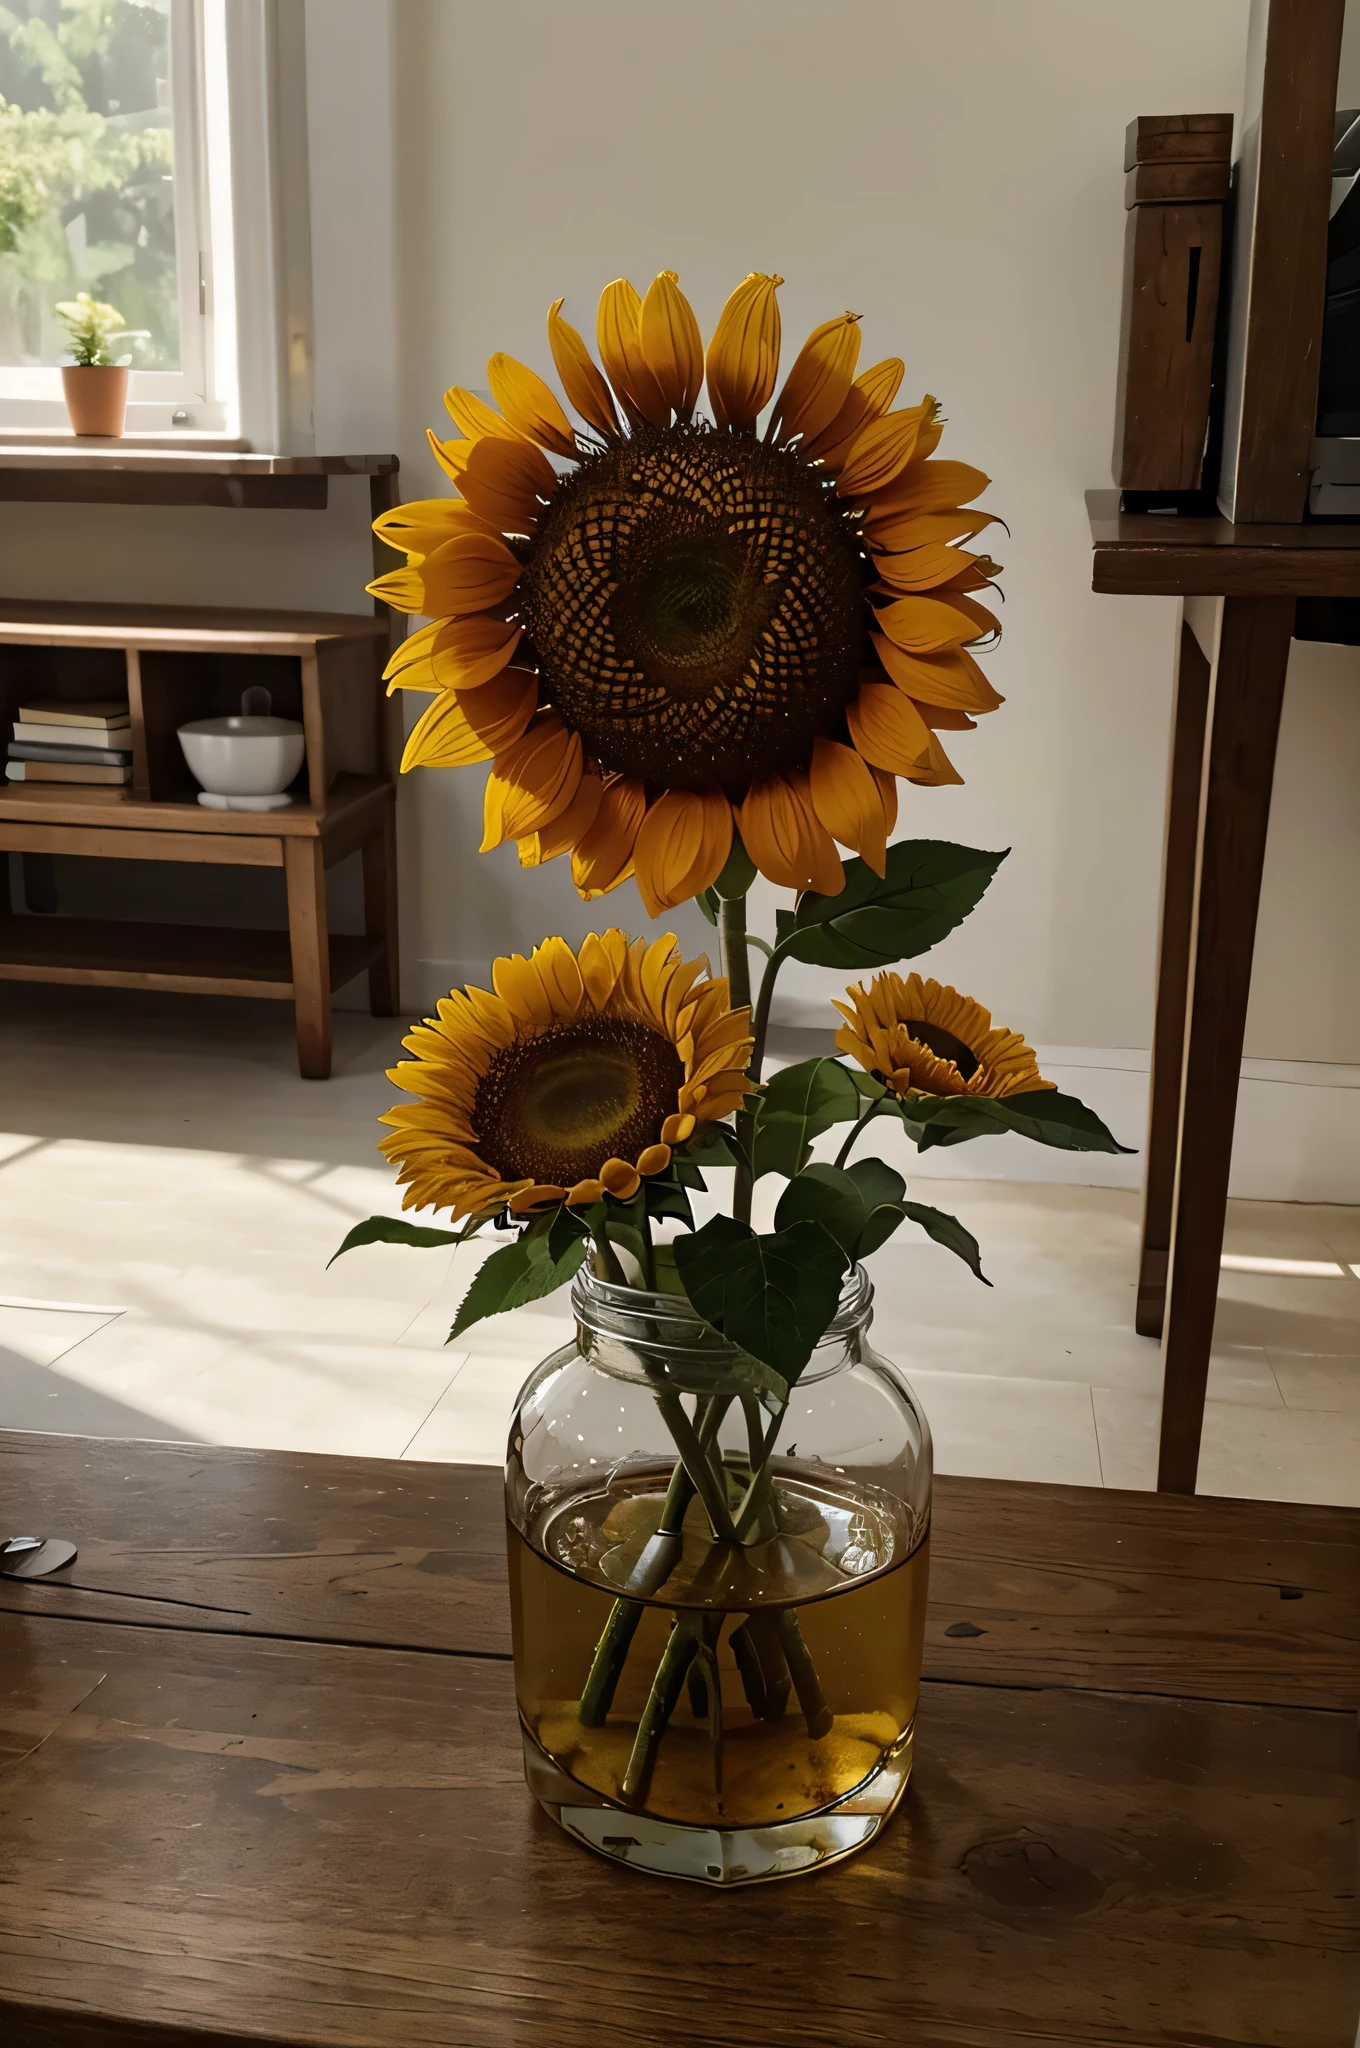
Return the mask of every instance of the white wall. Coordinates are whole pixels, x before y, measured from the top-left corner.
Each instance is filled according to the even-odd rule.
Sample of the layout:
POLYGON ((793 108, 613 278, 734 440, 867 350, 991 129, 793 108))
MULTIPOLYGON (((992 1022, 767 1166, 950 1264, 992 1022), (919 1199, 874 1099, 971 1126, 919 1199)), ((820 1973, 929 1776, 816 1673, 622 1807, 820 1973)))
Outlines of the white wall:
MULTIPOLYGON (((308 86, 318 297, 336 351, 330 385, 318 344, 318 416, 373 427, 394 395, 405 495, 443 488, 423 444, 449 382, 483 386, 487 355, 503 348, 553 375, 543 321, 555 296, 587 333, 604 282, 675 266, 707 329, 731 286, 750 268, 780 270, 786 343, 846 305, 862 313, 867 361, 903 354, 909 395, 934 391, 951 419, 943 452, 983 465, 1013 536, 994 545, 1007 570, 1006 640, 988 668, 1008 705, 950 747, 967 781, 962 790, 904 792, 901 831, 1015 848, 982 910, 929 961, 1039 1043, 1146 1048, 1149 1036, 1175 603, 1093 596, 1083 489, 1108 483, 1120 288, 1124 125, 1139 112, 1239 107, 1247 0, 970 0, 569 0, 394 0, 392 19, 394 180, 362 176, 364 122, 337 53, 388 20, 380 0, 309 0, 309 36, 328 38, 308 86), (396 377, 383 357, 384 311, 394 297, 396 377)), ((1360 1062, 1353 875, 1360 846, 1360 650, 1297 649, 1281 751, 1248 1051, 1272 1059, 1360 1062)), ((361 607, 367 556, 360 485, 343 485, 328 515, 82 511, 0 506, 0 582, 23 592, 361 607)), ((588 910, 574 897, 565 863, 524 876, 511 849, 479 858, 481 770, 412 777, 403 792, 404 916, 412 1001, 553 929, 576 935, 607 917, 645 926, 632 886, 588 910)), ((820 1001, 839 978, 795 969, 790 994, 820 1001)), ((694 911, 677 922, 708 938, 694 911)))

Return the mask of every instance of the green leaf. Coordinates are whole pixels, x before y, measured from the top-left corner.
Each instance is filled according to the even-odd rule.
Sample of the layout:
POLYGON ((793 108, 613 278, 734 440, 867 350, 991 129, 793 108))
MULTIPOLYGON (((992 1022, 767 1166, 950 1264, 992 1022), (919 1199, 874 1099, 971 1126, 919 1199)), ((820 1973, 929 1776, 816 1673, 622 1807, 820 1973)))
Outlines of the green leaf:
POLYGON ((675 1242, 675 1264, 691 1304, 721 1336, 767 1364, 792 1385, 835 1314, 847 1261, 842 1249, 820 1224, 808 1219, 761 1237, 733 1218, 718 1216, 692 1237, 675 1242))
POLYGON ((709 1122, 699 1126, 685 1146, 683 1153, 674 1155, 674 1161, 684 1160, 698 1166, 713 1168, 737 1165, 741 1156, 741 1148, 734 1131, 724 1123, 709 1122))
POLYGON ((979 1244, 957 1219, 945 1212, 907 1200, 899 1205, 905 1217, 915 1222, 935 1241, 956 1254, 985 1285, 991 1285, 981 1270, 979 1244))
POLYGON ((859 1094, 867 1100, 878 1100, 890 1092, 882 1081, 851 1063, 847 1068, 859 1094))
POLYGON ((377 1242, 396 1243, 422 1248, 461 1243, 467 1234, 467 1230, 450 1231, 413 1225, 401 1219, 373 1216, 352 1228, 328 1262, 328 1266, 350 1249, 377 1242))
POLYGON ((646 1213, 654 1220, 671 1218, 679 1221, 692 1230, 694 1226, 693 1214, 686 1188, 676 1180, 669 1177, 643 1177, 640 1192, 645 1200, 646 1213))
POLYGON ((585 1209, 570 1208, 564 1203, 548 1215, 545 1228, 543 1218, 536 1218, 527 1235, 531 1247, 546 1246, 546 1255, 554 1262, 564 1258, 577 1239, 589 1238, 604 1215, 604 1204, 596 1203, 585 1209))
POLYGON ((869 1219, 869 1210, 860 1187, 846 1170, 816 1162, 790 1180, 780 1198, 775 1214, 776 1229, 783 1229, 803 1220, 822 1224, 851 1261, 857 1257, 862 1234, 869 1219))
POLYGON ((999 1100, 964 1096, 914 1098, 901 1104, 902 1120, 921 1151, 1011 1131, 1057 1149, 1127 1154, 1134 1149, 1120 1145, 1095 1113, 1075 1098, 1050 1090, 1037 1090, 999 1100))
POLYGON ((734 900, 747 895, 756 877, 757 869, 747 853, 739 833, 734 826, 730 850, 726 863, 712 886, 712 894, 719 899, 734 900))
POLYGON ((836 897, 805 892, 792 915, 786 912, 777 919, 778 936, 787 956, 811 964, 841 969, 875 969, 924 954, 951 932, 975 907, 1006 855, 930 840, 899 841, 888 848, 885 875, 881 880, 861 858, 845 863, 845 887, 836 897))
MULTIPOLYGON (((673 1155, 671 1166, 669 1170, 672 1179, 679 1185, 691 1190, 706 1191, 706 1183, 699 1166, 690 1159, 679 1155, 673 1155)), ((722 1163, 732 1163, 725 1159, 722 1163)))
POLYGON ((714 889, 710 887, 699 893, 694 899, 705 919, 712 925, 718 926, 719 900, 714 889))
POLYGON ((470 1286, 450 1332, 450 1341, 477 1321, 550 1295, 575 1274, 584 1260, 588 1243, 584 1236, 575 1237, 558 1259, 550 1253, 548 1232, 530 1232, 487 1257, 470 1286))
POLYGON ((854 1181, 869 1209, 884 1203, 900 1203, 905 1195, 906 1182, 897 1171, 877 1158, 866 1158, 849 1165, 845 1170, 850 1179, 854 1181))
POLYGON ((774 1073, 757 1104, 754 1146, 754 1178, 773 1171, 790 1178, 806 1164, 812 1139, 836 1124, 855 1121, 860 1112, 860 1095, 846 1067, 832 1057, 818 1057, 774 1073))

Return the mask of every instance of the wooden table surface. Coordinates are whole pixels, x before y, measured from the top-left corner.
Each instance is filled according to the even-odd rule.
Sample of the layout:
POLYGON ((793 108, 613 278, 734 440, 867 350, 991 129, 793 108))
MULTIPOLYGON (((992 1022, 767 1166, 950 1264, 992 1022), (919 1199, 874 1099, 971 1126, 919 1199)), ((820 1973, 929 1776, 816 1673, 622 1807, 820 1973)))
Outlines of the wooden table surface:
POLYGON ((644 2048, 842 2048, 1099 2043, 1104 2048, 1353 2048, 1360 2002, 1356 1708, 1360 1698, 1360 1511, 950 1479, 938 1482, 926 1672, 912 1788, 881 1844, 816 1878, 726 1894, 619 1870, 566 1841, 524 1790, 510 1665, 497 1473, 478 1468, 0 1434, 0 1524, 73 1536, 81 1556, 56 1580, 0 1582, 0 2040, 6 2048, 123 2048, 264 2041, 357 2048, 644 2048))

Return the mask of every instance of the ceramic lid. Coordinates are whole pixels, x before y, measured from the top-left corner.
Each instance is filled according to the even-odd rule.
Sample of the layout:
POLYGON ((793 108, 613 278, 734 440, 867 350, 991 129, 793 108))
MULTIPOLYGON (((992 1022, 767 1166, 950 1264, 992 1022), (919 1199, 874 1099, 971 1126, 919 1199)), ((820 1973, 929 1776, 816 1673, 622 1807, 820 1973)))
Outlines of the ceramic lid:
POLYGON ((221 717, 194 721, 177 728, 180 733, 228 736, 245 738, 263 737, 301 736, 305 730, 301 722, 268 715, 237 714, 221 717))

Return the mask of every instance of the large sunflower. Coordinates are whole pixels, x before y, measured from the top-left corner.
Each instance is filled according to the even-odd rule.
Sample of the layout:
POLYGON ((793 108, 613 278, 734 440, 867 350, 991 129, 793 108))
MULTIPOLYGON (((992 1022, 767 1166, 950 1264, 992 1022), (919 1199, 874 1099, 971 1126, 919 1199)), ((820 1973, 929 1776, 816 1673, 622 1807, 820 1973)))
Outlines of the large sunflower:
POLYGON ((430 444, 460 497, 406 504, 376 521, 377 533, 408 561, 369 587, 391 606, 433 620, 405 642, 388 666, 390 685, 437 693, 409 737, 402 768, 490 762, 483 851, 514 839, 527 866, 570 852, 577 889, 589 901, 634 875, 652 916, 710 886, 728 860, 735 823, 751 860, 776 884, 836 894, 843 880, 836 840, 881 872, 896 813, 895 776, 928 785, 960 781, 938 738, 1001 704, 967 647, 997 630, 996 619, 969 594, 990 584, 997 565, 959 547, 996 516, 962 508, 989 480, 967 464, 932 459, 941 434, 936 400, 892 412, 904 365, 890 359, 857 376, 859 317, 848 312, 813 331, 775 398, 780 339, 776 276, 749 275, 728 300, 707 350, 673 272, 662 272, 642 299, 625 279, 605 288, 596 325, 604 376, 556 302, 547 319, 551 349, 567 398, 585 427, 575 427, 544 380, 503 354, 487 364, 493 407, 461 387, 445 395, 461 437, 430 444), (710 421, 695 412, 705 380, 710 421), (775 397, 763 435, 755 421, 775 397))
POLYGON ((728 1116, 751 1088, 744 1072, 751 1046, 749 1010, 730 1010, 727 980, 706 978, 706 960, 682 961, 671 934, 649 944, 613 929, 585 938, 578 956, 561 938, 549 938, 527 959, 517 954, 493 962, 493 993, 474 988, 452 993, 402 1043, 415 1057, 390 1070, 389 1078, 419 1101, 395 1107, 381 1120, 394 1128, 380 1148, 399 1168, 405 1207, 449 1207, 456 1218, 506 1205, 518 1215, 558 1201, 586 1205, 608 1194, 627 1200, 643 1177, 660 1173, 701 1124, 728 1116))
POLYGON ((897 1094, 968 1095, 997 1099, 1057 1086, 1041 1077, 1036 1056, 1020 1034, 992 1025, 991 1014, 974 1000, 933 980, 887 972, 847 989, 852 1007, 836 1001, 835 1006, 848 1021, 837 1032, 837 1046, 897 1094))

